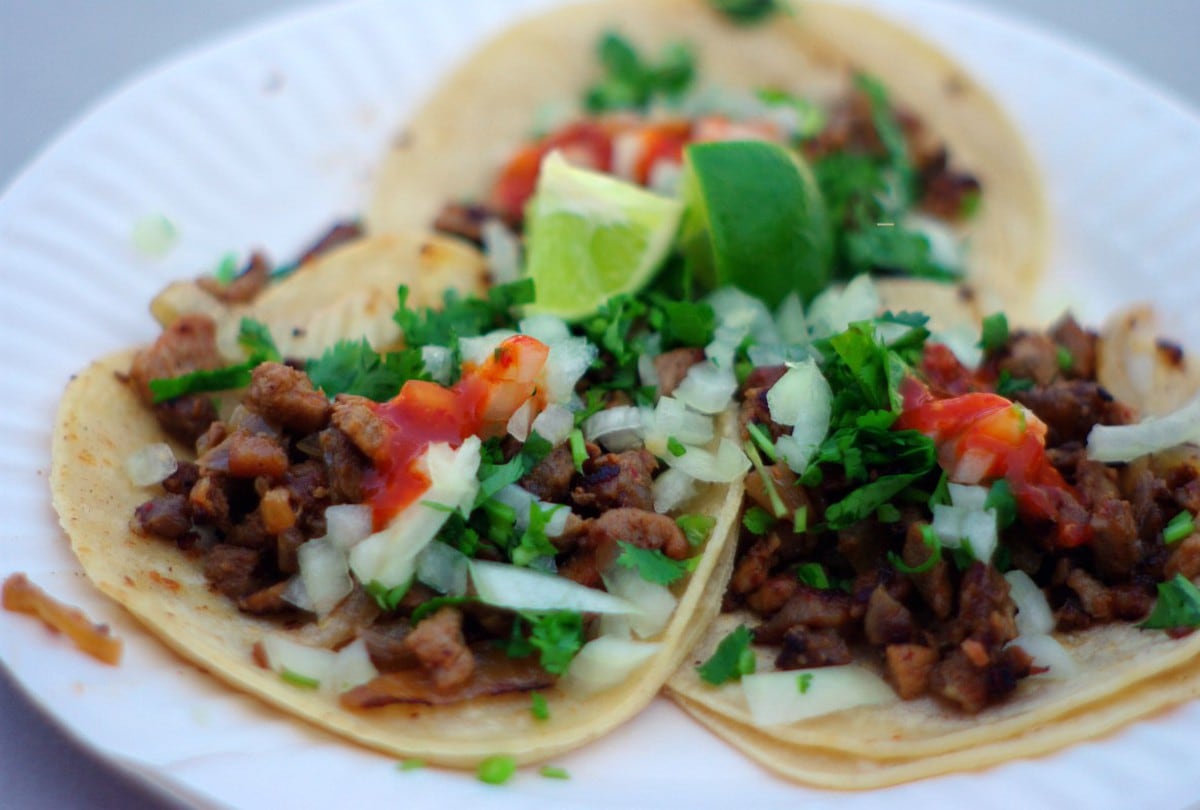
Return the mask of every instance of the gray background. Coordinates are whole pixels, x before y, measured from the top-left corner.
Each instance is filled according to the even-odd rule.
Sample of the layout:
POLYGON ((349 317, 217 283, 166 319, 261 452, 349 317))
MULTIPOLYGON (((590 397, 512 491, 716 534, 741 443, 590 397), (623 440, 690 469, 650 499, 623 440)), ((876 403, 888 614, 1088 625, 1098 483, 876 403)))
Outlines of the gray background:
MULTIPOLYGON (((318 4, 305 0, 0 0, 0 187, 7 187, 26 164, 75 118, 144 69, 161 63, 173 54, 238 28, 289 10, 318 4)), ((1023 18, 1124 64, 1130 71, 1160 86, 1200 110, 1200 47, 1200 3, 1195 0, 954 0, 1023 18)), ((165 806, 141 787, 116 774, 77 747, 27 703, 4 673, 0 675, 0 805, 13 808, 156 808, 165 806)), ((1199 797, 1179 797, 1182 803, 1199 797)))

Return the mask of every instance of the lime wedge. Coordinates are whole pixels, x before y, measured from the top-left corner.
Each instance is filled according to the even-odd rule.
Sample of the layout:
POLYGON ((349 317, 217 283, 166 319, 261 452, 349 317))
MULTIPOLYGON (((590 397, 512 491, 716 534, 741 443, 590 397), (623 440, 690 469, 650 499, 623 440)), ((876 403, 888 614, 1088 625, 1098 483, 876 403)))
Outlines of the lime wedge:
POLYGON ((535 281, 536 298, 528 311, 552 314, 567 320, 577 320, 596 312, 611 296, 639 291, 653 276, 672 247, 684 206, 679 201, 661 196, 603 174, 570 166, 557 152, 550 153, 542 163, 536 192, 526 213, 527 262, 525 274, 535 281))
POLYGON ((688 206, 681 232, 681 245, 689 267, 701 286, 713 288, 732 284, 774 306, 793 290, 807 303, 829 284, 834 239, 823 200, 813 174, 799 156, 778 145, 759 141, 729 141, 694 144, 686 149, 682 197, 688 206))

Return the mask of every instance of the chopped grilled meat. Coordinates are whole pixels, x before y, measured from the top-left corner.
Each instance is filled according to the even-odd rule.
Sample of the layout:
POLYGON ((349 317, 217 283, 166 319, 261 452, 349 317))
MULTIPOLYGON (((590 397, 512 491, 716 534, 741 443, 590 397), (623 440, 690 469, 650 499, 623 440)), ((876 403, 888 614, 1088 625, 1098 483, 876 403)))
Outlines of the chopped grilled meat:
POLYGON ((668 396, 672 394, 693 366, 705 360, 705 351, 701 348, 678 348, 658 355, 654 358, 653 363, 658 379, 658 388, 660 396, 668 396))
POLYGON ((130 522, 130 527, 133 532, 144 537, 157 537, 172 540, 182 537, 192 529, 192 516, 189 501, 184 495, 168 494, 150 499, 137 507, 130 522))
POLYGON ((749 609, 762 616, 770 616, 777 612, 796 591, 800 583, 794 574, 784 573, 769 578, 746 598, 746 604, 749 609))
POLYGON ((147 405, 153 405, 154 397, 149 385, 151 380, 176 377, 199 370, 209 370, 221 367, 224 363, 217 347, 215 322, 207 315, 189 314, 180 317, 167 327, 150 347, 137 353, 132 361, 128 378, 139 398, 147 405))
POLYGON ((329 498, 332 504, 354 504, 364 502, 363 476, 370 468, 370 461, 358 448, 343 431, 335 427, 331 427, 319 432, 319 442, 328 479, 329 498))
POLYGON ((1069 314, 1062 317, 1051 329, 1050 336, 1066 353, 1069 362, 1060 364, 1060 371, 1066 376, 1077 379, 1094 379, 1096 369, 1096 346, 1097 338, 1096 333, 1083 329, 1080 324, 1069 314))
POLYGON ((857 609, 851 595, 839 590, 819 590, 800 583, 795 592, 773 617, 754 631, 755 642, 766 644, 778 644, 791 627, 801 625, 815 629, 846 629, 852 627, 861 616, 861 609, 857 609))
POLYGON ((331 418, 333 426, 345 433, 357 448, 369 459, 378 464, 386 459, 390 432, 386 423, 377 413, 371 401, 363 397, 345 394, 339 394, 334 400, 331 418))
POLYGON ((225 304, 242 304, 252 302, 267 285, 270 279, 270 264, 264 255, 256 251, 251 256, 246 265, 230 283, 223 283, 213 276, 201 276, 195 281, 199 287, 225 304))
POLYGON ((222 543, 214 546, 208 551, 204 561, 204 575, 213 587, 225 596, 235 599, 249 595, 262 586, 256 574, 260 561, 260 553, 254 549, 222 543))
POLYGON ((608 453, 584 463, 584 474, 579 484, 572 490, 571 499, 575 505, 586 510, 602 513, 612 509, 629 508, 644 510, 653 510, 652 476, 658 465, 657 459, 647 450, 641 448, 618 453, 608 453))
POLYGON ((1051 384, 1029 388, 1015 393, 1014 398, 1034 412, 1048 426, 1047 443, 1052 446, 1074 441, 1084 442, 1095 425, 1123 425, 1134 421, 1134 415, 1129 408, 1113 400, 1106 390, 1094 382, 1083 380, 1061 380, 1051 384))
POLYGON ((283 595, 288 584, 286 580, 264 588, 260 589, 238 599, 237 604, 240 611, 255 615, 265 615, 292 612, 297 609, 284 599, 283 595))
POLYGON ((488 219, 501 218, 499 214, 484 206, 476 204, 464 204, 452 202, 445 205, 433 223, 434 230, 447 235, 460 237, 482 248, 483 244, 483 226, 488 219))
POLYGON ((569 444, 564 442, 556 447, 531 469, 529 473, 518 482, 520 486, 544 501, 555 503, 562 503, 568 500, 571 490, 572 480, 576 474, 574 458, 569 444))
POLYGON ((303 372, 280 363, 261 363, 253 370, 251 382, 245 396, 243 403, 272 422, 290 430, 303 434, 315 432, 323 428, 329 419, 332 408, 325 395, 315 390, 309 377, 303 372))
POLYGON ((914 699, 928 692, 931 673, 939 658, 938 652, 930 647, 917 644, 890 644, 885 649, 884 661, 887 678, 903 701, 914 699))
POLYGON ((501 650, 481 649, 477 657, 478 662, 474 676, 454 689, 437 689, 431 675, 422 668, 404 669, 383 674, 369 682, 342 694, 339 699, 343 706, 352 710, 367 710, 395 704, 444 705, 480 698, 548 688, 554 684, 555 678, 540 667, 536 658, 510 659, 501 650))
POLYGON ((1004 351, 1004 355, 999 364, 1000 370, 1008 372, 1015 379, 1032 380, 1037 387, 1049 386, 1059 375, 1058 347, 1046 334, 1022 332, 1013 335, 1004 351))
POLYGON ((420 664, 432 677, 435 688, 441 691, 453 690, 470 680, 475 668, 474 656, 466 644, 462 631, 462 612, 454 607, 443 607, 417 624, 406 637, 404 642, 417 658, 420 664))
POLYGON ((218 417, 217 408, 210 397, 202 394, 187 394, 153 405, 152 410, 158 423, 167 434, 185 443, 193 443, 208 430, 218 417))
POLYGON ((682 530, 672 517, 645 510, 630 508, 609 509, 588 524, 586 545, 600 556, 601 568, 607 563, 606 556, 617 553, 617 542, 625 542, 641 548, 661 551, 670 559, 681 560, 691 556, 692 550, 682 530))
POLYGON ((777 669, 784 670, 843 665, 851 663, 853 659, 850 649, 841 634, 836 629, 811 629, 802 625, 796 625, 787 630, 780 643, 781 648, 776 660, 777 669))
MULTIPOLYGON (((921 597, 935 617, 944 620, 950 616, 954 606, 954 591, 950 576, 950 565, 939 556, 938 561, 927 571, 909 576, 921 597)), ((921 523, 911 523, 908 528, 902 553, 902 561, 911 568, 919 568, 927 564, 929 557, 938 553, 925 544, 921 523)))
POLYGON ((757 590, 767 581, 774 566, 775 558, 780 546, 780 538, 776 532, 771 532, 764 536, 756 539, 746 552, 738 559, 729 587, 730 593, 736 596, 744 596, 757 590))
POLYGON ((303 253, 296 262, 297 266, 302 265, 329 252, 335 248, 352 241, 363 235, 364 230, 358 222, 348 221, 334 224, 303 253))
POLYGON ((893 597, 884 586, 879 584, 871 594, 863 620, 863 625, 866 638, 869 643, 875 645, 883 645, 907 643, 913 640, 916 634, 916 628, 911 612, 900 602, 893 597))

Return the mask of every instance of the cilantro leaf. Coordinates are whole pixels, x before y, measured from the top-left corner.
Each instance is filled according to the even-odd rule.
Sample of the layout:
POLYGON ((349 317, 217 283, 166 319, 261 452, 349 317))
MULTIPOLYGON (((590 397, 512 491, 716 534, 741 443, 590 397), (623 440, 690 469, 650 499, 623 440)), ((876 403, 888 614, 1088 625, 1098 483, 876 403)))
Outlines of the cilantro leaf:
POLYGON ((325 351, 321 357, 306 361, 306 372, 315 385, 331 398, 341 393, 359 395, 378 402, 389 400, 399 392, 404 383, 411 379, 429 380, 420 351, 412 349, 381 355, 375 352, 364 338, 357 341, 340 341, 325 351))
POLYGON ((805 584, 811 587, 822 590, 831 588, 831 583, 826 572, 821 564, 813 562, 807 562, 799 565, 796 569, 796 574, 798 579, 805 584))
POLYGON ((1001 312, 984 317, 982 324, 980 340, 978 344, 985 352, 993 352, 1003 347, 1008 342, 1010 333, 1006 315, 1001 312))
POLYGON ((677 347, 693 347, 704 346, 712 341, 716 325, 716 315, 708 303, 673 300, 661 295, 653 295, 649 297, 653 304, 655 314, 651 315, 651 326, 659 330, 662 336, 662 348, 665 350, 677 347))
POLYGON ((1174 578, 1157 586, 1158 596, 1154 609, 1149 617, 1138 626, 1144 629, 1170 629, 1200 626, 1200 590, 1188 579, 1181 574, 1176 574, 1174 578))
POLYGON ((523 612, 519 615, 530 625, 528 640, 529 645, 539 652, 539 662, 544 670, 552 674, 561 675, 565 674, 571 662, 583 644, 583 619, 581 614, 568 611, 558 611, 539 614, 523 612))
POLYGON ((750 647, 751 634, 745 625, 741 625, 721 640, 712 656, 697 668, 697 672, 704 681, 715 686, 720 685, 728 681, 740 679, 742 675, 753 674, 757 665, 753 651, 750 647))
POLYGON ((529 508, 529 517, 528 524, 519 541, 509 554, 514 565, 528 566, 539 558, 554 557, 558 550, 548 539, 545 528, 554 512, 565 507, 558 505, 546 510, 541 509, 537 502, 531 502, 529 508))
POLYGON ((379 606, 383 610, 387 612, 395 612, 414 581, 411 577, 408 581, 397 586, 389 588, 377 581, 373 580, 364 586, 365 591, 379 606))
POLYGON ((534 467, 548 455, 553 448, 549 441, 534 431, 515 456, 508 462, 499 464, 487 461, 481 462, 477 474, 480 486, 474 506, 477 508, 506 486, 514 484, 532 471, 534 467))
POLYGON ((407 306, 409 288, 402 284, 398 289, 398 307, 392 318, 403 332, 406 346, 411 350, 427 345, 447 346, 457 355, 458 338, 474 337, 499 328, 515 328, 518 317, 516 308, 534 301, 534 289, 531 278, 491 287, 486 298, 464 296, 452 287, 443 293, 443 303, 440 309, 429 308, 413 309, 407 306))
POLYGON ((695 569, 700 560, 699 556, 681 560, 673 560, 657 549, 645 549, 624 541, 618 541, 618 545, 623 551, 617 559, 617 563, 627 568, 636 569, 643 579, 656 584, 667 586, 679 580, 695 569))
POLYGON ((1015 522, 1017 515, 1017 509, 1016 500, 1009 482, 1003 478, 995 480, 991 486, 984 504, 984 508, 994 510, 996 514, 998 528, 1002 530, 1009 527, 1015 522))
POLYGON ((281 362, 282 357, 266 325, 252 318, 243 317, 239 326, 238 343, 247 354, 250 359, 257 359, 261 362, 269 361, 281 362))

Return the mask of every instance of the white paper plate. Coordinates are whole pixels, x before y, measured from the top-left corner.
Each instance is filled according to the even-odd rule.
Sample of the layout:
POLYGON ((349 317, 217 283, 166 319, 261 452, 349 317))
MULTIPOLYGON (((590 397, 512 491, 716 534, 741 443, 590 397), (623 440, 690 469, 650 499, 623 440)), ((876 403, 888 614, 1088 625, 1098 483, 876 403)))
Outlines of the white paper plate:
MULTIPOLYGON (((529 771, 499 790, 459 774, 434 771, 399 773, 389 758, 356 748, 270 712, 173 657, 86 583, 55 523, 46 486, 51 415, 67 377, 94 356, 151 338, 155 331, 144 305, 166 281, 212 267, 224 253, 264 246, 278 258, 288 257, 334 218, 357 213, 366 197, 373 165, 408 110, 445 68, 513 15, 553 0, 427 2, 392 0, 307 12, 192 54, 114 96, 63 136, 0 198, 0 340, 7 404, 0 412, 0 514, 5 515, 3 574, 23 570, 52 592, 112 625, 127 644, 127 658, 114 670, 94 663, 25 618, 0 614, 0 658, 40 706, 102 756, 190 803, 244 807, 503 806, 881 806, 966 803, 977 809, 1056 804, 1094 808, 1179 807, 1200 794, 1199 703, 1056 755, 866 794, 833 794, 807 790, 774 779, 709 736, 664 700, 611 736, 558 762, 573 775, 569 782, 546 780, 529 771), (178 245, 165 261, 152 261, 134 251, 129 232, 147 214, 166 214, 181 230, 178 245)), ((1160 306, 1170 333, 1200 346, 1200 319, 1188 316, 1200 297, 1200 120, 1175 102, 1096 58, 1047 35, 971 9, 922 0, 881 2, 954 52, 1003 99, 1027 133, 1048 178, 1057 223, 1053 279, 1059 297, 1090 322, 1128 301, 1153 298, 1160 306)))

